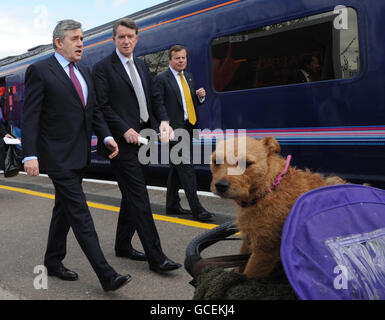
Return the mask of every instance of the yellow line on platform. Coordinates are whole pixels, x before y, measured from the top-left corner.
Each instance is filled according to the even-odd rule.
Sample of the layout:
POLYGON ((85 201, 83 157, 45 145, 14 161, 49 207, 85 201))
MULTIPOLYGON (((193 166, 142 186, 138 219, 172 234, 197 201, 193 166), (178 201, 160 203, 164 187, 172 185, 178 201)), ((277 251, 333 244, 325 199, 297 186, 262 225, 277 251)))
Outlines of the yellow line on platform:
MULTIPOLYGON (((167 222, 193 227, 211 230, 219 225, 205 223, 172 217, 157 214, 153 214, 154 219, 157 220, 167 222)), ((0 185, 0 189, 15 192, 21 193, 43 198, 50 199, 55 199, 55 195, 33 191, 26 189, 12 187, 0 185)), ((106 205, 92 202, 87 202, 88 206, 92 208, 113 212, 119 212, 120 208, 115 206, 106 205)))

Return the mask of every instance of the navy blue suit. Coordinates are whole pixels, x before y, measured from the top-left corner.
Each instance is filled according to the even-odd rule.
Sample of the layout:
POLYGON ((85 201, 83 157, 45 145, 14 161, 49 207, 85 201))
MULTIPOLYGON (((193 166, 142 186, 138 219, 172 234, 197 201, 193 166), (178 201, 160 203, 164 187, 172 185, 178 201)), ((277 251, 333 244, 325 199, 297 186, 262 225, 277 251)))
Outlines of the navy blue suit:
POLYGON ((0 137, 3 138, 7 133, 5 127, 1 121, 0 122, 0 137))
MULTIPOLYGON (((170 169, 168 177, 166 206, 168 210, 175 210, 180 208, 180 199, 178 192, 180 188, 184 189, 190 207, 192 211, 193 216, 197 216, 201 212, 206 211, 201 204, 197 195, 197 186, 196 175, 191 158, 189 163, 183 163, 176 165, 170 161, 170 169)), ((193 130, 197 125, 192 126, 189 122, 184 120, 184 112, 181 92, 172 70, 168 69, 156 76, 154 80, 156 89, 153 94, 160 97, 161 103, 167 111, 170 121, 170 125, 174 130, 179 129, 186 129, 190 136, 189 146, 192 151, 192 146, 193 130)), ((189 86, 191 95, 195 109, 200 104, 199 99, 196 93, 195 84, 191 73, 184 72, 184 76, 189 86)), ((170 152, 176 143, 170 142, 170 152)))
POLYGON ((45 170, 52 181, 55 188, 55 204, 49 232, 48 243, 44 263, 46 267, 54 269, 61 266, 66 253, 66 240, 70 227, 101 282, 106 282, 118 275, 104 258, 81 184, 83 170, 90 161, 91 134, 93 130, 102 140, 111 134, 103 118, 101 111, 97 109, 92 79, 88 69, 78 67, 87 84, 88 90, 88 99, 85 108, 71 80, 54 56, 28 66, 25 77, 25 99, 22 118, 22 141, 24 157, 37 156, 40 169, 45 170))
POLYGON ((162 250, 159 236, 152 215, 148 193, 142 168, 138 158, 139 146, 127 143, 123 136, 125 132, 132 128, 138 133, 147 126, 159 131, 159 121, 168 120, 166 112, 159 103, 159 99, 152 96, 153 87, 151 74, 147 66, 142 60, 134 58, 135 65, 141 79, 147 102, 149 117, 148 123, 140 123, 140 117, 139 106, 133 86, 127 72, 117 54, 113 52, 112 54, 99 62, 94 66, 93 75, 97 96, 97 103, 102 108, 104 116, 117 143, 120 151, 118 156, 110 161, 117 178, 122 195, 122 199, 117 229, 115 247, 116 252, 127 252, 132 248, 131 241, 136 229, 150 264, 161 264, 166 258, 162 250))

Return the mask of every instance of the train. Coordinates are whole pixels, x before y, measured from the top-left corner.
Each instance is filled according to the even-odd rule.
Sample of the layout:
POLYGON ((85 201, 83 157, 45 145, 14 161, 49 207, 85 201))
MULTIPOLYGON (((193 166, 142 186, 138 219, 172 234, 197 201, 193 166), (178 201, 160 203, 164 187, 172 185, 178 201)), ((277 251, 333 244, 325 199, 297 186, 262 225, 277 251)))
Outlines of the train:
MULTIPOLYGON (((206 102, 196 110, 200 132, 194 141, 194 148, 215 147, 215 132, 219 130, 232 137, 242 134, 255 138, 273 136, 279 141, 283 155, 291 155, 295 166, 329 174, 336 174, 350 181, 365 182, 381 187, 385 184, 385 62, 385 43, 381 40, 385 26, 385 2, 381 0, 273 0, 170 0, 128 16, 138 23, 140 39, 134 55, 145 60, 154 76, 168 68, 168 49, 175 44, 185 45, 189 53, 187 70, 193 74, 198 87, 204 87, 207 93, 206 102), (301 60, 307 56, 316 57, 319 65, 310 82, 296 80, 293 76, 301 67, 301 60)), ((20 137, 20 123, 24 98, 24 74, 29 65, 52 54, 52 45, 43 45, 30 49, 26 53, 0 60, 0 94, 2 98, 2 115, 15 134, 20 137)), ((84 32, 84 54, 81 63, 92 69, 93 65, 114 50, 112 38, 113 21, 84 32)), ((207 160, 195 164, 200 188, 208 190, 211 177, 207 160)), ((109 170, 109 161, 93 152, 90 171, 100 172, 109 170)), ((149 166, 150 176, 157 177, 165 183, 168 165, 154 163, 149 166)), ((96 137, 92 141, 94 152, 96 148, 96 137)))

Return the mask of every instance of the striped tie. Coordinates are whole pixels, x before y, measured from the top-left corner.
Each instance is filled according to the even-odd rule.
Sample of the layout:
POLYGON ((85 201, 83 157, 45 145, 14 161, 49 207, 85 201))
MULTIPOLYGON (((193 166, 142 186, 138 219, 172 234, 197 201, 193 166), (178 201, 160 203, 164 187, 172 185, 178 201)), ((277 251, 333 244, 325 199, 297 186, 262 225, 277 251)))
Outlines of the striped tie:
POLYGON ((147 122, 149 118, 149 116, 147 108, 147 104, 143 86, 138 78, 139 75, 135 72, 134 66, 134 62, 129 60, 127 63, 130 75, 131 75, 131 81, 138 101, 140 114, 140 117, 143 122, 147 122))
POLYGON ((85 106, 85 104, 83 92, 81 85, 74 71, 74 63, 71 62, 69 66, 70 72, 70 77, 74 85, 76 90, 78 93, 83 105, 84 108, 85 106))
POLYGON ((180 72, 178 73, 181 79, 181 83, 183 88, 184 96, 185 98, 187 111, 188 117, 189 122, 194 126, 197 121, 197 119, 195 110, 193 102, 191 95, 190 89, 184 77, 182 72, 180 72))

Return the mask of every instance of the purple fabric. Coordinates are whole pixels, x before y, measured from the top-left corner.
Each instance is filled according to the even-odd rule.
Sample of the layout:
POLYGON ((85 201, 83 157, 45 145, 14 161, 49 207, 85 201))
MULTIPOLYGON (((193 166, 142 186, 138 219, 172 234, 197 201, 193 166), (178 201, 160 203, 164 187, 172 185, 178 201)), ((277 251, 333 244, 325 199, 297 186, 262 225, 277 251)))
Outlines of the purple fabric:
POLYGON ((297 200, 286 221, 282 236, 281 254, 282 262, 290 283, 300 299, 332 300, 343 299, 385 299, 385 190, 359 185, 338 185, 317 189, 306 193, 297 200))
POLYGON ((82 102, 83 106, 85 106, 84 96, 83 93, 81 85, 74 71, 74 64, 72 63, 71 62, 69 66, 70 70, 70 77, 77 91, 82 102))

